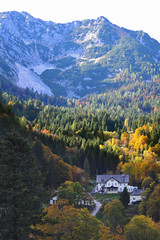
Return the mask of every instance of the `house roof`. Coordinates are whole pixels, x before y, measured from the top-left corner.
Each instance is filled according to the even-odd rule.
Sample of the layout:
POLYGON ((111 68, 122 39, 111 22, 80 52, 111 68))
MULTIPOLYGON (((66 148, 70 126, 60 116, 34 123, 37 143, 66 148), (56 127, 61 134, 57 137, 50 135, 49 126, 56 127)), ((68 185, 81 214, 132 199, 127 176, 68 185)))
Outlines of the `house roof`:
POLYGON ((96 178, 96 183, 105 183, 112 178, 113 178, 120 183, 129 183, 129 175, 97 175, 96 178))
POLYGON ((136 189, 134 189, 132 193, 131 192, 130 196, 141 196, 141 195, 144 190, 136 189))

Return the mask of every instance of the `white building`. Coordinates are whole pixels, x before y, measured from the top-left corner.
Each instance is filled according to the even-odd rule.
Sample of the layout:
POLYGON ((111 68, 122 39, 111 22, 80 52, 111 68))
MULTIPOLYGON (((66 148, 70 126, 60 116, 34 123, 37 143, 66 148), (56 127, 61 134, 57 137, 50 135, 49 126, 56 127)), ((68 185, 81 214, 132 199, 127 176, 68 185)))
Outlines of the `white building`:
POLYGON ((109 193, 119 193, 123 192, 124 188, 126 187, 128 192, 130 193, 134 191, 136 189, 138 189, 138 187, 134 186, 130 186, 129 183, 129 175, 97 175, 96 178, 97 187, 96 191, 100 192, 109 193))
POLYGON ((135 189, 130 195, 130 203, 128 204, 132 204, 140 202, 142 200, 142 196, 141 196, 143 191, 145 190, 135 189))
POLYGON ((57 196, 56 196, 51 199, 50 200, 50 205, 52 205, 52 204, 57 202, 57 196))

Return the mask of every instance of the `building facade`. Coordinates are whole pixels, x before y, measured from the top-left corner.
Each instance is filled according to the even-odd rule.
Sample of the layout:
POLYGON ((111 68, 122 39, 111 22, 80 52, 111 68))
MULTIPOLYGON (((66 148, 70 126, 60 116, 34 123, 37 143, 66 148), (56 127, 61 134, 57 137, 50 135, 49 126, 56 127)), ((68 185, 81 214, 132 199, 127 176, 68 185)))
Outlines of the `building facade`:
POLYGON ((130 193, 134 191, 136 189, 138 189, 138 187, 134 186, 130 186, 129 183, 129 175, 97 175, 96 177, 96 181, 97 185, 96 192, 111 193, 119 193, 123 192, 124 188, 126 187, 128 192, 130 193))
POLYGON ((135 189, 130 195, 130 204, 134 204, 135 203, 141 202, 142 198, 142 192, 145 190, 135 189))

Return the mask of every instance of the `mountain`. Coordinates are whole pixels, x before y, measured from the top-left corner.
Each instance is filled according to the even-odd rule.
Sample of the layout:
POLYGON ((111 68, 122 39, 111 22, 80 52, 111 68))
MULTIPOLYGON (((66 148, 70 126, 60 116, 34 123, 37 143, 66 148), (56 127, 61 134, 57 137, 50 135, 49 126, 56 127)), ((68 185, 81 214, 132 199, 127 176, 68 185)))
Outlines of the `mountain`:
POLYGON ((122 75, 127 72, 129 77, 127 81, 131 82, 136 79, 140 81, 151 81, 154 76, 159 74, 160 60, 160 43, 154 39, 150 38, 148 34, 141 31, 133 31, 118 27, 105 18, 101 17, 91 20, 76 21, 64 24, 60 24, 49 21, 44 21, 37 19, 25 12, 19 13, 14 11, 8 12, 0 13, 0 77, 3 81, 8 80, 21 88, 29 88, 40 93, 49 95, 73 97, 77 98, 82 97, 90 93, 94 94, 104 92, 111 88, 117 88, 123 84, 122 75))

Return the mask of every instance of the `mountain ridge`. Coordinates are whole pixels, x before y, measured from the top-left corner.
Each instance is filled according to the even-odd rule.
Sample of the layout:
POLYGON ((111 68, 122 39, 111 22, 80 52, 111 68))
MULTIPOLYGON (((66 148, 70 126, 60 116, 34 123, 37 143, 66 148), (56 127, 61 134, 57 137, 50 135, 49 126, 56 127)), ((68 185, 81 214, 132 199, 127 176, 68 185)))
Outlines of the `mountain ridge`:
POLYGON ((105 91, 111 84, 116 87, 115 81, 116 75, 129 68, 130 73, 136 72, 138 79, 142 74, 143 80, 151 79, 152 75, 159 73, 160 45, 157 40, 150 38, 148 34, 141 31, 134 31, 119 27, 102 16, 96 19, 91 19, 80 21, 76 21, 61 24, 50 21, 46 21, 36 18, 25 12, 21 13, 15 11, 11 12, 0 13, 0 36, 1 40, 0 47, 0 75, 12 81, 19 87, 27 87, 35 91, 49 95, 64 96, 77 98, 92 93, 100 93, 105 91))

